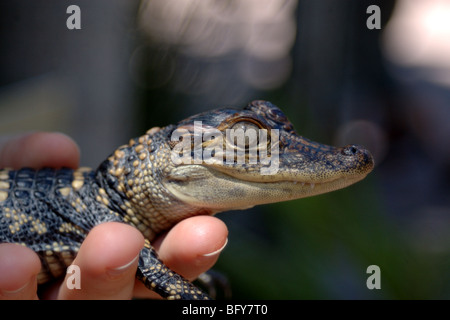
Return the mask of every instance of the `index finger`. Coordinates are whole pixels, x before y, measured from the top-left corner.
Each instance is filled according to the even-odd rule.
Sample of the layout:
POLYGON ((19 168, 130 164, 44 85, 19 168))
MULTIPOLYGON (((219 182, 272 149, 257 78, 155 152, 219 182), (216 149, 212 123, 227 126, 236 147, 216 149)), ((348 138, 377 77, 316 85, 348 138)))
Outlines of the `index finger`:
POLYGON ((70 138, 62 133, 34 132, 6 138, 0 139, 0 167, 9 167, 16 169, 23 167, 41 168, 44 167, 62 167, 77 168, 79 164, 80 153, 77 144, 70 138))

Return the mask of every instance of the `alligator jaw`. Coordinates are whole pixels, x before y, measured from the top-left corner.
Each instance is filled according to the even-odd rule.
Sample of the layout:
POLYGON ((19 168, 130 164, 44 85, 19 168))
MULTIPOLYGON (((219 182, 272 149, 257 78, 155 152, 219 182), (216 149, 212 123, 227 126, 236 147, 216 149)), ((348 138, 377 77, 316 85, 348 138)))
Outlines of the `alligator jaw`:
POLYGON ((325 193, 343 188, 362 180, 367 174, 344 176, 335 179, 322 182, 305 182, 297 180, 291 180, 268 182, 265 181, 261 182, 242 180, 214 169, 199 165, 191 165, 177 167, 165 178, 163 183, 166 189, 174 196, 183 202, 195 207, 207 208, 217 212, 229 210, 245 209, 257 205, 297 199, 325 193))

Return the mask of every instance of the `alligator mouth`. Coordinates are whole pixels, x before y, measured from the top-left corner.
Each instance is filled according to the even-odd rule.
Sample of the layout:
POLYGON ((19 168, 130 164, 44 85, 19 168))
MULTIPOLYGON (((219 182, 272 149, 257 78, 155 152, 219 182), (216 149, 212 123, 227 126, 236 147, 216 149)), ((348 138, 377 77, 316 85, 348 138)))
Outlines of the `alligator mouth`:
POLYGON ((228 176, 232 179, 240 181, 245 181, 250 183, 269 184, 290 183, 294 185, 305 186, 313 189, 317 186, 321 185, 334 183, 338 180, 349 181, 359 181, 366 177, 371 170, 353 170, 349 171, 341 170, 325 174, 310 174, 299 171, 292 170, 291 172, 284 170, 279 170, 276 174, 270 175, 260 175, 258 171, 254 171, 240 170, 236 168, 229 168, 217 166, 209 166, 208 168, 213 171, 228 176))
POLYGON ((334 179, 322 182, 308 182, 289 179, 290 180, 266 181, 255 181, 254 177, 250 179, 246 176, 238 177, 229 174, 224 170, 217 170, 214 168, 197 165, 175 167, 166 177, 163 183, 169 192, 179 200, 193 206, 211 209, 216 212, 235 209, 245 209, 256 205, 291 200, 312 196, 336 190, 350 185, 364 178, 366 175, 340 176, 334 179))
POLYGON ((317 183, 298 182, 300 181, 293 181, 291 182, 295 185, 300 184, 301 186, 305 186, 305 185, 310 187, 311 189, 315 189, 314 188, 316 184, 317 183))
POLYGON ((325 158, 320 160, 308 162, 295 156, 291 159, 283 159, 283 155, 274 163, 271 162, 269 166, 259 165, 225 165, 222 163, 214 163, 204 164, 204 166, 238 180, 243 181, 259 183, 272 183, 291 182, 295 185, 308 186, 312 189, 317 185, 332 183, 336 183, 335 180, 354 181, 359 181, 366 177, 372 170, 374 166, 374 161, 369 151, 359 146, 352 145, 341 148, 336 148, 332 158, 325 158), (266 174, 261 173, 264 169, 266 174), (336 164, 332 163, 336 160, 336 164))

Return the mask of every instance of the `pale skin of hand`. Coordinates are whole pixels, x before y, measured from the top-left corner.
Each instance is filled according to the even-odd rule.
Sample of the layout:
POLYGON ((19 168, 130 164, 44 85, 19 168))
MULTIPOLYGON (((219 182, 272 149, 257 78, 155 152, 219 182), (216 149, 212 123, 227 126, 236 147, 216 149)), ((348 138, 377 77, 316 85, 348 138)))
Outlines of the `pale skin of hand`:
MULTIPOLYGON (((65 278, 49 287, 41 297, 51 299, 129 299, 133 297, 157 298, 158 296, 135 279, 138 255, 144 243, 143 235, 134 227, 121 223, 110 222, 99 225, 92 229, 83 243, 74 262, 81 269, 81 289, 67 289, 65 278)), ((157 248, 160 258, 173 270, 190 280, 194 279, 214 265, 227 240, 228 232, 226 225, 218 218, 207 216, 199 216, 183 220, 166 233, 158 237, 152 244, 157 248)), ((51 133, 37 132, 0 140, 0 168, 7 167, 17 169, 23 167, 39 168, 44 167, 63 167, 77 168, 79 164, 79 149, 72 139, 60 133, 51 133)), ((33 251, 21 245, 5 243, 0 245, 0 299, 37 299, 37 275, 40 269, 40 260, 33 251)))

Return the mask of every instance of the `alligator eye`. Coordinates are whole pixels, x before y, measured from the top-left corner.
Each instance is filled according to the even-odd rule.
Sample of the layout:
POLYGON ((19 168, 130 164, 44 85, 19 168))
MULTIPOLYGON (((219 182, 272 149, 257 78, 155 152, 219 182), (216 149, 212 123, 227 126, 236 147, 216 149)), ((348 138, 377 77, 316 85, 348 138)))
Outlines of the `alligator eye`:
POLYGON ((233 136, 237 141, 237 147, 243 147, 248 148, 249 146, 256 147, 258 143, 258 140, 260 127, 253 123, 248 121, 241 121, 234 124, 231 128, 233 136), (244 146, 241 144, 244 143, 244 146))

